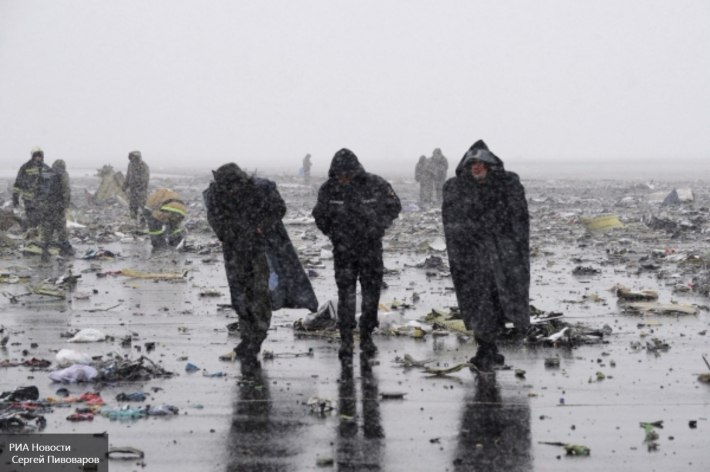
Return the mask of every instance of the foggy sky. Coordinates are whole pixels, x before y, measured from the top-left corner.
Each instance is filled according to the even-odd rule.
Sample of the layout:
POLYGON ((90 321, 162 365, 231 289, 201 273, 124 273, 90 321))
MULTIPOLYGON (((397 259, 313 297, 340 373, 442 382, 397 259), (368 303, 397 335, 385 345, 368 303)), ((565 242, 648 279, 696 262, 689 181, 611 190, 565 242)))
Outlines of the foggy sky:
POLYGON ((166 0, 0 0, 0 158, 4 167, 19 167, 35 144, 44 147, 47 161, 62 157, 71 166, 127 165, 127 152, 138 148, 152 167, 215 167, 230 160, 254 168, 299 167, 305 153, 313 154, 314 171, 324 171, 338 148, 349 147, 370 171, 395 166, 412 169, 419 156, 439 147, 454 162, 480 137, 510 166, 553 160, 592 161, 698 160, 707 158, 710 123, 710 2, 705 0, 485 1, 360 0, 204 1, 166 0))

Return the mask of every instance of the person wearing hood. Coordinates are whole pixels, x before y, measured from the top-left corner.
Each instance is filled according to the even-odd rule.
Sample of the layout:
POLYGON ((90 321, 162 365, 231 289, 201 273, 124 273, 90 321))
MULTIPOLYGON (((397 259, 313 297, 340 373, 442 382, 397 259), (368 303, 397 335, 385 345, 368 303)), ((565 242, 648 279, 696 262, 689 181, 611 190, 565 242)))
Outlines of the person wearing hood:
POLYGON ((434 179, 434 171, 431 159, 427 159, 423 154, 419 159, 415 167, 415 181, 419 183, 420 188, 419 199, 419 204, 422 210, 426 209, 432 202, 434 179))
POLYGON ((129 162, 124 182, 122 186, 122 190, 128 193, 130 215, 132 219, 143 218, 143 211, 148 195, 148 187, 150 175, 149 167, 142 159, 141 151, 131 151, 128 156, 129 162))
POLYGON ((473 331, 478 347, 476 355, 469 361, 481 371, 488 371, 504 363, 504 356, 497 351, 496 340, 507 323, 512 323, 515 332, 524 334, 529 326, 529 294, 530 274, 529 251, 529 217, 524 188, 516 174, 505 170, 502 160, 491 152, 483 141, 479 140, 466 152, 456 169, 456 176, 446 181, 443 193, 442 216, 450 266, 458 303, 467 329, 473 331))
POLYGON ((341 339, 339 358, 343 360, 351 359, 353 352, 353 331, 357 325, 356 318, 356 283, 360 280, 362 299, 360 323, 360 348, 363 355, 373 355, 378 351, 370 335, 378 325, 377 312, 384 273, 382 239, 386 230, 398 216, 401 209, 401 203, 390 184, 379 176, 366 172, 353 152, 347 149, 340 149, 333 157, 326 182, 320 187, 317 202, 312 212, 317 226, 332 242, 334 259, 335 277, 338 290, 338 323, 341 339))
POLYGON ((248 176, 236 163, 227 163, 213 171, 214 180, 203 193, 209 223, 222 245, 225 268, 229 285, 232 305, 239 318, 241 341, 233 351, 243 363, 255 364, 262 344, 266 337, 273 310, 284 308, 307 308, 312 311, 317 311, 318 303, 307 275, 302 267, 281 219, 286 214, 286 206, 274 182, 253 176, 248 176))
POLYGON ((50 172, 50 167, 44 163, 44 154, 42 148, 36 147, 31 150, 31 156, 30 160, 22 165, 19 170, 13 187, 12 200, 14 209, 18 207, 21 198, 24 206, 26 219, 25 224, 26 229, 36 228, 40 225, 43 214, 39 195, 43 174, 50 172))
POLYGON ((448 169, 448 160, 443 154, 440 148, 434 148, 432 157, 430 158, 433 177, 433 202, 437 204, 441 204, 443 199, 442 195, 443 187, 445 182, 448 169))
POLYGON ((74 250, 68 239, 66 224, 66 214, 71 202, 71 191, 69 178, 64 160, 58 159, 53 162, 50 172, 43 173, 44 181, 40 193, 42 216, 41 232, 42 236, 42 262, 48 262, 50 256, 49 247, 55 240, 59 248, 59 254, 65 257, 74 255, 74 250))
POLYGON ((311 156, 310 154, 306 154, 306 155, 303 159, 302 165, 302 169, 304 181, 305 185, 310 183, 311 170, 312 164, 311 160, 311 156))

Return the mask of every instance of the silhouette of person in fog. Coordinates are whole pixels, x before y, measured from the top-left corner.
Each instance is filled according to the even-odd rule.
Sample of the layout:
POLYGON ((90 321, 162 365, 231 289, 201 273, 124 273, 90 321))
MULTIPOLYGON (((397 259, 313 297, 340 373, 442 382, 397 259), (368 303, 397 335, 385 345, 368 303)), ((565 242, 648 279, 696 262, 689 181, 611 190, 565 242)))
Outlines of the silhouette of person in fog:
POLYGON ((458 445, 454 461, 454 470, 458 472, 477 470, 484 470, 490 472, 532 472, 530 412, 527 396, 520 394, 518 401, 509 399, 504 402, 494 374, 475 376, 476 388, 475 393, 467 395, 461 421, 458 445))
POLYGON ((360 366, 361 376, 362 426, 362 436, 359 432, 356 392, 353 376, 353 363, 346 360, 341 363, 341 375, 338 388, 339 400, 338 406, 340 421, 338 430, 337 455, 337 469, 345 471, 368 471, 381 469, 382 448, 384 435, 379 408, 379 398, 377 380, 373 375, 371 364, 363 361, 360 366))

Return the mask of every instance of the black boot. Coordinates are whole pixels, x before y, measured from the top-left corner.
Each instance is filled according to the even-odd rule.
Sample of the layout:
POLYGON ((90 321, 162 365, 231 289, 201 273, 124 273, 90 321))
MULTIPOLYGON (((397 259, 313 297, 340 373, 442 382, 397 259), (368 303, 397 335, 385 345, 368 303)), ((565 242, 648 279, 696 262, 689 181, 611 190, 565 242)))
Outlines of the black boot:
POLYGON ((59 254, 64 257, 71 257, 75 255, 75 251, 70 242, 69 241, 65 241, 60 244, 59 254))
POLYGON ((492 372, 495 366, 499 366, 503 365, 505 360, 503 355, 499 353, 494 341, 482 337, 476 336, 476 340, 478 344, 478 349, 475 356, 471 358, 469 362, 475 366, 480 372, 492 372))
POLYGON ((378 350, 372 339, 371 331, 367 330, 361 331, 360 344, 360 349, 362 355, 370 357, 376 355, 378 350))

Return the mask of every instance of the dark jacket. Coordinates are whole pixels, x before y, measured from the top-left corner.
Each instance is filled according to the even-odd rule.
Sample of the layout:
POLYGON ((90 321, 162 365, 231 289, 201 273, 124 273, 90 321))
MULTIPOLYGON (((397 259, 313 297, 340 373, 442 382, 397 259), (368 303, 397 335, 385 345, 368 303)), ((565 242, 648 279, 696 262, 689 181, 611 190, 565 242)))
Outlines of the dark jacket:
POLYGON ((448 161, 444 155, 439 152, 435 152, 431 159, 431 166, 433 170, 434 180, 442 183, 446 180, 446 176, 448 169, 448 161))
POLYGON ((490 293, 491 284, 496 288, 498 296, 497 307, 503 318, 502 322, 514 322, 516 328, 525 330, 529 324, 529 294, 530 274, 529 251, 529 218, 524 189, 516 173, 505 171, 502 160, 490 152, 487 156, 491 161, 488 174, 484 182, 477 182, 471 174, 471 153, 479 149, 488 149, 483 141, 477 141, 462 159, 456 170, 456 176, 446 181, 443 193, 442 215, 450 267, 459 305, 469 328, 484 333, 495 332, 501 323, 492 313, 482 312, 479 297, 481 293, 490 293))
MULTIPOLYGON (((286 206, 278 191, 275 183, 266 179, 248 176, 235 164, 226 164, 214 172, 215 179, 203 193, 209 223, 222 244, 225 259, 234 258, 239 261, 265 251, 271 272, 270 281, 270 292, 273 310, 284 308, 307 308, 313 311, 317 311, 318 303, 309 280, 281 220, 286 212, 286 206)), ((240 309, 235 307, 240 314, 240 309)))
POLYGON ((426 156, 421 156, 415 167, 415 181, 419 183, 426 183, 432 181, 434 176, 430 160, 425 157, 426 156))
POLYGON ((341 149, 334 157, 331 163, 328 180, 322 185, 319 191, 317 203, 312 212, 319 229, 332 240, 336 250, 367 248, 369 241, 381 240, 386 230, 398 216, 401 209, 401 202, 389 183, 379 176, 366 172, 354 154, 346 149, 341 149), (345 173, 352 177, 351 183, 344 185, 338 183, 337 176, 345 173))
POLYGON ((131 159, 128 166, 125 180, 122 188, 124 191, 128 190, 130 194, 144 199, 147 195, 147 191, 149 182, 150 174, 149 167, 142 159, 140 155, 136 154, 131 159))
POLYGON ((21 166, 18 172, 13 188, 13 201, 19 201, 20 195, 26 205, 34 205, 34 201, 38 196, 42 179, 41 177, 43 173, 50 172, 50 167, 44 163, 38 162, 32 158, 21 166))
MULTIPOLYGON (((46 195, 42 196, 43 201, 42 206, 49 216, 55 213, 63 213, 69 208, 71 200, 71 192, 69 176, 66 170, 66 165, 64 160, 58 159, 52 165, 50 172, 46 174, 48 178, 47 185, 46 195)), ((40 194, 44 193, 42 190, 40 194)))

